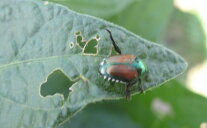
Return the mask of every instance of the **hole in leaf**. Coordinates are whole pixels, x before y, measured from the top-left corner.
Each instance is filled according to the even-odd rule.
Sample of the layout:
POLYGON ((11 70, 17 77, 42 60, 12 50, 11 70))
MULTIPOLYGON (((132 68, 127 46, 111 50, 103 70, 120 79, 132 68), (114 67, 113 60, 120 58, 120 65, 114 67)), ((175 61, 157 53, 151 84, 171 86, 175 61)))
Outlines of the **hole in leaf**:
POLYGON ((47 96, 56 95, 54 94, 58 93, 64 96, 64 99, 68 99, 67 98, 69 94, 69 88, 75 83, 71 81, 62 71, 58 70, 54 71, 52 74, 51 73, 48 77, 47 81, 41 85, 40 90, 40 94, 45 97, 47 96))
POLYGON ((84 53, 89 54, 96 54, 97 52, 97 45, 98 43, 96 39, 91 39, 93 40, 90 40, 87 44, 84 49, 84 53))
POLYGON ((99 39, 100 41, 100 36, 98 34, 96 37, 97 42, 99 39))
POLYGON ((86 43, 87 42, 83 41, 83 37, 81 36, 77 36, 77 40, 76 38, 77 42, 82 49, 85 45, 86 43))
POLYGON ((70 44, 70 48, 73 48, 74 47, 74 43, 72 41, 70 44))

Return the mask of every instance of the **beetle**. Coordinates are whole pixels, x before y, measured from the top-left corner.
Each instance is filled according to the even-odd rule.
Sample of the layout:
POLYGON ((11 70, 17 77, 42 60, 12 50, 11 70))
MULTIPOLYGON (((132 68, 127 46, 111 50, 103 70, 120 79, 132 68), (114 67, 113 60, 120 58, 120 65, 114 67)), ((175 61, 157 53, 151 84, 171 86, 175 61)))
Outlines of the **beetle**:
POLYGON ((141 77, 142 79, 145 75, 147 71, 147 67, 141 59, 132 54, 122 54, 122 53, 119 47, 117 46, 110 30, 106 29, 106 30, 109 34, 112 44, 115 50, 119 55, 115 55, 107 58, 105 58, 100 62, 99 67, 99 72, 104 78, 106 80, 119 83, 125 84, 125 95, 128 100, 130 97, 130 92, 131 92, 130 88, 137 83, 138 83, 139 90, 143 93, 143 88, 141 84, 141 77))

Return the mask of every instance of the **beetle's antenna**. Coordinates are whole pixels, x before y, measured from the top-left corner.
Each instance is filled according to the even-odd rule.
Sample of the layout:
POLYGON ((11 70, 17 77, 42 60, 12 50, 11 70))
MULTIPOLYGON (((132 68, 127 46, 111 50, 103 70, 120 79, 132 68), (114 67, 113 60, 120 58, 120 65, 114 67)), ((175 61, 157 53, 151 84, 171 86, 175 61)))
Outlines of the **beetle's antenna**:
POLYGON ((111 40, 115 50, 117 51, 115 52, 119 52, 117 53, 121 54, 121 50, 119 48, 116 44, 113 38, 110 30, 106 29, 107 32, 109 33, 110 37, 111 40))

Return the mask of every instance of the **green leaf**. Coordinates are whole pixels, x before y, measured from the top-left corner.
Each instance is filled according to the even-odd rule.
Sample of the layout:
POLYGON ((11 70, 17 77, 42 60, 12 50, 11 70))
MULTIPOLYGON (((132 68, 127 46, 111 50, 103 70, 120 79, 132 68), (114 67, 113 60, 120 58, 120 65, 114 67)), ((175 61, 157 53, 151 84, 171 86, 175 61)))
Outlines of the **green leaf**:
MULTIPOLYGON (((34 0, 1 0, 0 3, 0 83, 0 125, 5 128, 22 127, 39 127, 43 128, 48 127, 57 127, 64 121, 68 119, 87 104, 105 99, 112 99, 124 97, 124 85, 118 84, 113 86, 108 82, 104 81, 102 76, 98 75, 98 67, 103 58, 108 56, 112 48, 109 36, 105 29, 110 29, 118 45, 123 53, 133 54, 142 59, 148 67, 149 73, 146 78, 141 81, 145 90, 155 87, 175 77, 186 69, 186 62, 180 56, 168 49, 143 39, 124 29, 118 26, 90 16, 76 13, 61 6, 54 4, 48 4, 34 0), (67 95, 63 88, 67 88, 64 82, 57 84, 61 88, 55 88, 51 84, 51 79, 58 74, 65 78, 61 79, 67 82, 70 89, 67 95), (84 47, 78 45, 80 40, 78 36, 82 35, 82 40, 84 47), (94 38, 97 42, 97 46, 94 46, 94 38), (91 39, 93 43, 90 46, 91 39), (87 45, 87 50, 84 49, 87 45)), ((132 89, 133 94, 138 93, 137 86, 132 89)), ((62 80, 58 77, 54 77, 59 81, 62 80)))
POLYGON ((133 3, 134 0, 122 0, 120 3, 120 0, 83 0, 85 1, 81 0, 48 0, 49 2, 53 2, 61 4, 68 7, 69 8, 78 12, 83 13, 89 14, 94 16, 106 18, 114 15, 121 12, 122 10, 126 9, 129 5, 133 3))

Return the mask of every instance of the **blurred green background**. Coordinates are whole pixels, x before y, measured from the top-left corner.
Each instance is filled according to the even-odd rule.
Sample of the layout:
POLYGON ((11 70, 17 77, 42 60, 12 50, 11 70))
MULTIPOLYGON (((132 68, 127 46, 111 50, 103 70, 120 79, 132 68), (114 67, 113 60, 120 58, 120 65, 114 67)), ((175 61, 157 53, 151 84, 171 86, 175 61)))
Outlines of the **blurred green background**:
POLYGON ((122 100, 112 101, 105 101, 89 105, 76 115, 68 122, 65 122, 60 128, 109 128, 207 128, 207 79, 207 66, 206 57, 207 53, 206 48, 207 44, 206 37, 207 16, 204 15, 207 11, 205 4, 205 0, 51 0, 48 2, 54 2, 66 6, 74 11, 99 17, 124 27, 136 34, 151 41, 162 44, 183 56, 188 62, 189 66, 187 71, 183 75, 176 79, 165 83, 165 85, 147 92, 145 94, 133 96, 131 101, 122 100))

